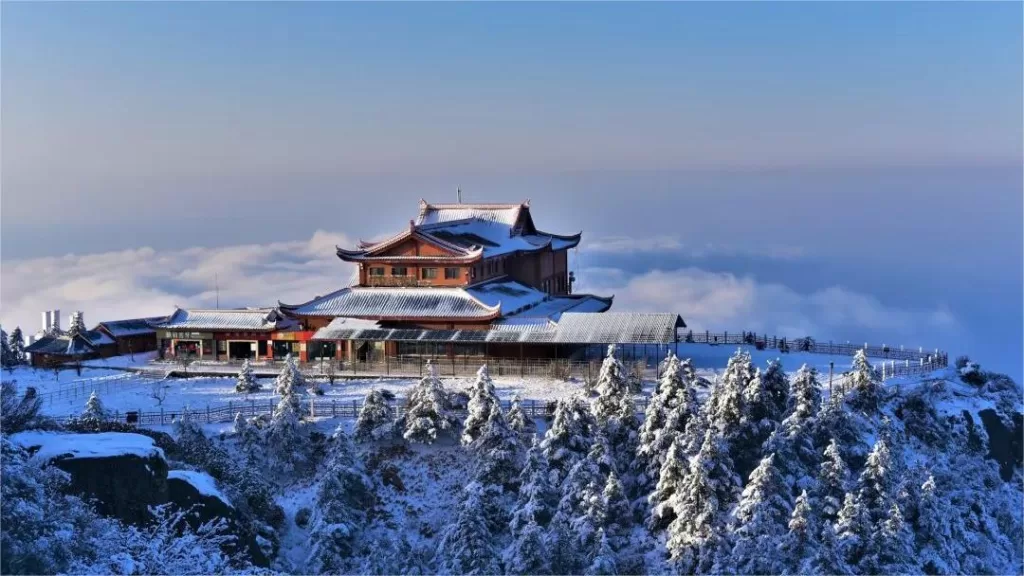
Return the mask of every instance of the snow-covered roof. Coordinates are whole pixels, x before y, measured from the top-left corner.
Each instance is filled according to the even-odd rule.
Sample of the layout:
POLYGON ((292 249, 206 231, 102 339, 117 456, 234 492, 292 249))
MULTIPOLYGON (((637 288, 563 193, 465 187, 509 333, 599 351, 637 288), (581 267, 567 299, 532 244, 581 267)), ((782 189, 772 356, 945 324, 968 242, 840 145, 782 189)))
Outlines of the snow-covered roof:
POLYGON ((509 315, 538 304, 548 298, 547 294, 541 291, 510 279, 505 278, 469 286, 465 290, 478 300, 489 306, 501 305, 503 315, 509 315))
POLYGON ((348 287, 299 305, 280 304, 281 308, 291 313, 304 316, 341 316, 383 319, 450 319, 457 318, 490 319, 500 316, 501 310, 500 306, 489 306, 463 288, 447 287, 348 287))
POLYGON ((536 230, 529 209, 529 201, 518 204, 431 204, 421 200, 419 215, 406 230, 380 242, 360 242, 358 251, 337 247, 337 256, 348 261, 371 261, 378 260, 405 261, 430 260, 458 262, 467 262, 520 252, 531 252, 543 249, 562 250, 576 246, 582 235, 558 235, 536 230), (412 237, 436 245, 448 252, 448 256, 413 256, 401 255, 385 256, 385 251, 412 237))
POLYGON ((72 337, 66 333, 58 335, 46 335, 25 347, 26 352, 34 354, 77 356, 85 355, 94 352, 96 347, 106 345, 111 345, 115 343, 107 334, 98 330, 91 330, 80 333, 77 337, 72 337))
POLYGON ((488 222, 492 222, 512 226, 518 222, 521 211, 529 208, 529 200, 516 204, 431 204, 421 199, 420 204, 420 212, 416 220, 416 225, 425 225, 446 223, 473 219, 488 222))
POLYGON ((218 498, 227 506, 234 507, 221 490, 217 487, 215 479, 211 476, 203 472, 184 470, 170 470, 167 475, 168 479, 178 479, 187 482, 201 494, 207 496, 218 498))
POLYGON ((575 312, 604 312, 612 306, 613 296, 607 298, 586 294, 579 295, 551 296, 534 306, 509 314, 501 321, 502 323, 526 318, 540 318, 557 322, 563 313, 570 311, 575 312))
POLYGON ((275 308, 259 308, 255 309, 210 310, 193 310, 177 309, 171 316, 164 320, 151 323, 155 328, 170 330, 186 329, 191 330, 228 330, 251 331, 272 331, 287 330, 296 326, 296 322, 282 314, 275 308))
POLYGON ((154 457, 165 458, 162 449, 156 447, 152 438, 139 434, 112 432, 92 434, 84 434, 32 431, 16 433, 10 437, 11 441, 33 453, 33 457, 45 461, 67 455, 76 458, 99 458, 129 455, 144 458, 154 457))
POLYGON ((676 327, 686 327, 680 315, 669 313, 607 313, 564 312, 558 323, 558 341, 565 343, 670 343, 676 341, 676 327))
POLYGON ((673 314, 617 313, 565 312, 558 323, 539 318, 523 318, 497 324, 488 330, 433 330, 398 328, 364 327, 354 325, 346 326, 342 324, 322 329, 312 336, 314 340, 363 340, 386 341, 461 342, 581 344, 667 344, 676 342, 675 332, 676 326, 685 326, 681 318, 673 314))
POLYGON ((326 326, 320 329, 314 334, 313 339, 326 340, 342 339, 339 334, 348 333, 355 330, 381 330, 380 324, 377 321, 354 318, 339 317, 334 319, 326 326))
POLYGON ((167 317, 161 316, 159 317, 139 318, 102 322, 97 325, 97 329, 102 328, 116 338, 147 334, 155 331, 151 324, 165 320, 167 317))

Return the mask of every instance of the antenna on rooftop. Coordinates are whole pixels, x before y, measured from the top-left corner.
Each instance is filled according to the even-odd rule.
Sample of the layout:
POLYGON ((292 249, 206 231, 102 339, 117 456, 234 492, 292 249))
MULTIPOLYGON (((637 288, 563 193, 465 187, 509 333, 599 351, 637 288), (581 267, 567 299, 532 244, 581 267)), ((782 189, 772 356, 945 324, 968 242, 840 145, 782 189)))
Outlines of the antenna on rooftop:
POLYGON ((462 198, 461 187, 458 187, 457 189, 458 203, 461 204, 462 202, 462 198))

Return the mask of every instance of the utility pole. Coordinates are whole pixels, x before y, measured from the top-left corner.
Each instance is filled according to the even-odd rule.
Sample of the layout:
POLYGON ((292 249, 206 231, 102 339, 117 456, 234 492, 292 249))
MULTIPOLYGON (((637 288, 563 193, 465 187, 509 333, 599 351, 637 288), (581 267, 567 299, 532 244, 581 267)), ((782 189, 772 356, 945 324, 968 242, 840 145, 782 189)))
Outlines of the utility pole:
POLYGON ((462 198, 461 187, 458 187, 457 190, 458 203, 461 204, 462 202, 462 198))

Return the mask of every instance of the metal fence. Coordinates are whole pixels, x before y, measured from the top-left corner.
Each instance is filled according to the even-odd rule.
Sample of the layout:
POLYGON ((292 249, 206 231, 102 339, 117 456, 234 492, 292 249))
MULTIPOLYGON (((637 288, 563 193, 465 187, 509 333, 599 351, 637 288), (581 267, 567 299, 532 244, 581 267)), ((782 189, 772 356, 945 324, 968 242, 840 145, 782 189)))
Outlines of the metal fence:
POLYGON ((948 355, 940 350, 926 350, 921 347, 914 349, 901 346, 877 345, 828 342, 820 342, 810 337, 792 339, 745 331, 713 333, 708 331, 697 332, 691 330, 679 333, 680 343, 691 343, 717 345, 750 345, 760 349, 776 349, 787 352, 803 352, 828 355, 853 356, 859 351, 864 351, 869 358, 891 360, 907 360, 918 361, 923 359, 927 362, 941 362, 944 367, 948 361, 948 355))

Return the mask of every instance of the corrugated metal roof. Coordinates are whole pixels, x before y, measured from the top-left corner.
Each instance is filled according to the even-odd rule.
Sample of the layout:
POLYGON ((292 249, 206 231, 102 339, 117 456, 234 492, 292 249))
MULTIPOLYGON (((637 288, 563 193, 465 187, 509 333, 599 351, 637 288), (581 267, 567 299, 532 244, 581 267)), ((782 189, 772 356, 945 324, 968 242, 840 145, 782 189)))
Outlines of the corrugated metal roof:
POLYGON ((598 313, 564 312, 558 323, 556 342, 564 343, 670 343, 675 341, 676 326, 685 325, 677 314, 665 313, 598 313))
POLYGON ((217 330, 265 331, 276 331, 294 327, 296 323, 292 320, 284 316, 276 309, 203 310, 190 310, 178 309, 165 321, 152 323, 152 325, 164 329, 217 330))
POLYGON ((419 318, 440 319, 463 318, 490 319, 500 315, 500 307, 489 306, 478 300, 466 290, 459 288, 431 287, 397 287, 391 288, 349 287, 300 305, 281 305, 294 314, 309 316, 340 316, 374 318, 419 318))
MULTIPOLYGON (((602 298, 591 295, 574 295, 570 296, 560 296, 550 297, 546 300, 536 305, 511 314, 506 314, 506 318, 503 322, 513 319, 526 318, 540 318, 557 322, 563 313, 568 311, 579 312, 603 312, 609 309, 611 305, 611 298, 602 298)), ((503 310, 507 309, 503 304, 503 310)))
POLYGON ((354 326, 345 327, 340 322, 334 330, 329 326, 319 331, 312 338, 316 340, 378 340, 444 342, 535 343, 569 344, 667 344, 675 342, 675 330, 677 326, 684 325, 681 318, 674 314, 618 313, 564 313, 560 322, 556 325, 549 323, 512 323, 497 325, 492 329, 472 331, 442 330, 382 329, 376 326, 365 329, 354 326))
POLYGON ((509 279, 498 281, 490 281, 465 288, 473 297, 487 305, 492 307, 500 305, 503 315, 509 315, 544 302, 548 295, 534 288, 509 279))

